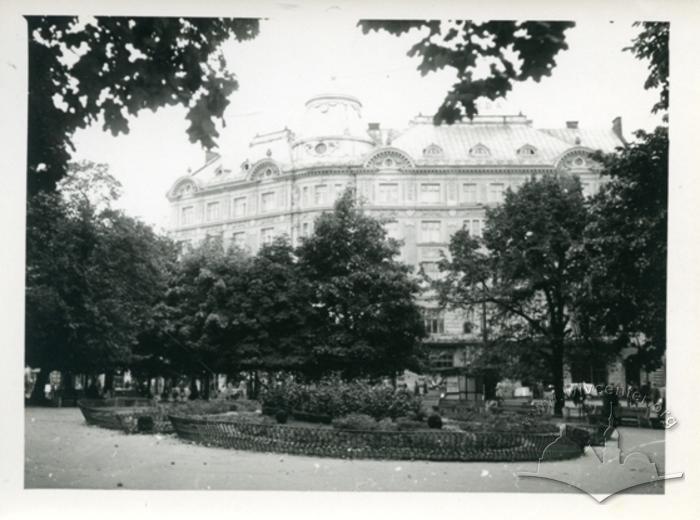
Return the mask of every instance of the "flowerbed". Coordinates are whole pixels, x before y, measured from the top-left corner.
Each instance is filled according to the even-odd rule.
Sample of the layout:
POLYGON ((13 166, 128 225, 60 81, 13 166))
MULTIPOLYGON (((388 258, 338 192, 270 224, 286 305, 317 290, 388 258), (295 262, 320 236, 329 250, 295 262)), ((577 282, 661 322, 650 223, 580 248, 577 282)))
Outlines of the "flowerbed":
POLYGON ((127 433, 170 433, 175 432, 167 415, 175 413, 196 417, 209 416, 239 410, 253 410, 259 406, 253 401, 193 401, 169 403, 157 403, 153 400, 142 398, 116 398, 104 400, 78 400, 78 405, 87 423, 111 429, 123 430, 127 433))
POLYGON ((494 415, 487 413, 478 414, 474 413, 466 420, 459 421, 459 427, 465 431, 474 432, 486 431, 509 432, 513 431, 535 433, 551 433, 560 431, 558 426, 549 422, 515 413, 511 414, 505 413, 494 415))
MULTIPOLYGON (((272 424, 268 417, 268 422, 239 420, 232 416, 226 418, 213 416, 203 417, 194 417, 171 415, 170 419, 178 435, 184 439, 204 444, 236 449, 342 458, 441 460, 446 461, 538 461, 545 449, 560 438, 558 432, 502 432, 482 431, 478 432, 435 430, 391 430, 377 429, 369 431, 336 429, 325 426, 301 426, 272 424)), ((583 445, 567 438, 548 453, 550 460, 576 457, 582 453, 583 445)))

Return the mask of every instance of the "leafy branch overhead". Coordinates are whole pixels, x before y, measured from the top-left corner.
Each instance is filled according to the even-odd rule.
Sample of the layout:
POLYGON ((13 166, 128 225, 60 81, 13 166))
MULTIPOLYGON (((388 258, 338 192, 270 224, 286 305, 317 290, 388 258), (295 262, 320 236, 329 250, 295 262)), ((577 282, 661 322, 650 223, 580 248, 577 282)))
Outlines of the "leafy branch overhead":
POLYGON ((669 42, 670 24, 666 22, 638 22, 633 25, 642 27, 642 32, 632 41, 632 45, 623 49, 634 54, 637 59, 649 61, 649 74, 644 84, 644 89, 653 89, 660 88, 660 100, 652 107, 652 112, 667 111, 669 102, 669 42))
POLYGON ((180 105, 188 108, 189 138, 207 148, 214 148, 218 134, 213 120, 222 119, 230 95, 238 86, 235 75, 228 70, 220 45, 232 35, 238 41, 253 39, 258 33, 259 25, 256 19, 164 18, 97 17, 86 20, 75 17, 28 16, 29 48, 29 93, 28 186, 30 195, 41 190, 52 190, 65 174, 73 147, 72 136, 75 131, 102 120, 104 129, 115 135, 129 132, 129 118, 146 109, 154 110, 165 106, 180 105))
POLYGON ((574 26, 574 22, 508 21, 493 21, 477 23, 469 20, 425 20, 405 21, 383 20, 361 20, 359 25, 364 33, 383 30, 398 37, 406 33, 420 33, 420 39, 408 51, 408 57, 421 57, 418 69, 423 75, 443 69, 447 66, 456 69, 457 78, 434 116, 435 123, 452 123, 465 117, 472 118, 477 112, 475 101, 482 96, 492 100, 506 95, 513 88, 513 83, 531 79, 538 81, 550 75, 556 64, 555 57, 559 52, 568 48, 565 31, 574 26), (484 77, 477 77, 477 72, 482 63, 488 66, 489 73, 484 77))

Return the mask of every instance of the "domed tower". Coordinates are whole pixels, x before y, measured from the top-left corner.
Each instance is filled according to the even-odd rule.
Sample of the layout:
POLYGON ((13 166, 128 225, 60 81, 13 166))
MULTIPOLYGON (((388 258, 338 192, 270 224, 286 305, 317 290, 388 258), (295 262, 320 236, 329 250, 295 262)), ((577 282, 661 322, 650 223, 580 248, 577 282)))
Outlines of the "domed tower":
POLYGON ((306 102, 306 108, 301 127, 297 132, 292 151, 295 162, 302 164, 346 162, 361 158, 374 147, 374 142, 367 132, 367 128, 362 118, 362 104, 356 97, 342 94, 322 94, 313 97, 306 102))

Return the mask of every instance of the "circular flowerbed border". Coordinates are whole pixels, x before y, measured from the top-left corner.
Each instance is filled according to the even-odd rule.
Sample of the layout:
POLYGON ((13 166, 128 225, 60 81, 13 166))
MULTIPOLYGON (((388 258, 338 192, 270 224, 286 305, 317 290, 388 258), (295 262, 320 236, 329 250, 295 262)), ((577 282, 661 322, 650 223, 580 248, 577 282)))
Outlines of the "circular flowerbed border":
POLYGON ((127 433, 145 432, 154 433, 173 433, 172 423, 156 405, 153 400, 142 398, 115 398, 104 400, 78 400, 78 405, 87 423, 110 429, 121 430, 127 433))
POLYGON ((567 427, 561 436, 557 433, 507 432, 470 432, 437 430, 427 431, 345 431, 336 429, 273 424, 261 424, 217 418, 213 416, 199 417, 169 415, 177 435, 184 439, 203 444, 245 450, 340 458, 454 461, 537 461, 545 455, 546 460, 558 460, 574 458, 582 454, 585 441, 582 433, 573 434, 574 429, 567 427))

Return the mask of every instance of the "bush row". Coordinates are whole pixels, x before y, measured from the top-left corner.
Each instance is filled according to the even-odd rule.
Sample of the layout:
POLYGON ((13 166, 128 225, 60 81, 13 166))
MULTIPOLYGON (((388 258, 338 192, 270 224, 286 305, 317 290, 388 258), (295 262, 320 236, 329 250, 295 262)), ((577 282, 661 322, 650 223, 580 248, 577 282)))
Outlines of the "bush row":
POLYGON ((358 381, 346 382, 335 379, 328 379, 312 385, 305 385, 294 382, 288 382, 268 390, 262 395, 263 412, 273 414, 278 410, 283 409, 296 415, 305 414, 311 416, 337 418, 352 414, 365 414, 377 420, 419 415, 421 411, 421 401, 418 397, 405 390, 395 390, 391 387, 383 385, 373 385, 358 381))

